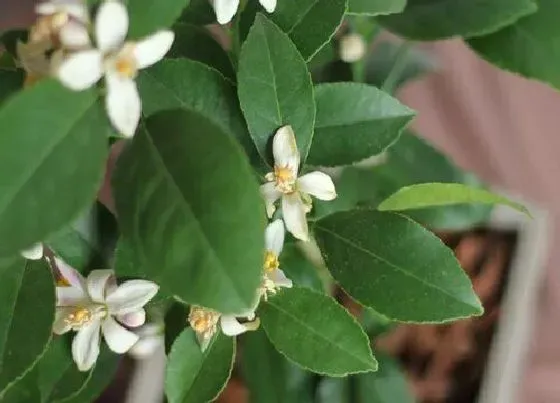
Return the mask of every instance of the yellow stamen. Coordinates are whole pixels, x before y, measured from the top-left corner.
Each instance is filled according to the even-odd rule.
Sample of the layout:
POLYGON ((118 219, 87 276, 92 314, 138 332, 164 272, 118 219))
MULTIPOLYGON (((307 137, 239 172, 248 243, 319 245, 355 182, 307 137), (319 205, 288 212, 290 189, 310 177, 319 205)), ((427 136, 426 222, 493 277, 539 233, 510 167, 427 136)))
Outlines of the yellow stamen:
POLYGON ((190 325, 196 333, 201 335, 205 338, 209 338, 215 333, 217 329, 217 325, 220 315, 219 313, 209 309, 197 306, 192 306, 188 317, 188 321, 190 325))
POLYGON ((264 269, 265 273, 270 273, 278 269, 279 267, 279 261, 277 256, 271 251, 266 251, 264 261, 264 269))
POLYGON ((276 186, 278 190, 279 190, 283 193, 291 193, 295 191, 296 178, 293 174, 292 170, 288 167, 281 167, 275 166, 274 171, 274 178, 276 182, 276 186))
POLYGON ((74 328, 79 328, 91 321, 93 316, 91 310, 85 307, 76 307, 72 312, 68 314, 65 320, 66 323, 74 328))
POLYGON ((126 57, 122 57, 117 60, 115 64, 115 68, 118 73, 122 76, 128 78, 132 78, 136 75, 137 69, 134 60, 130 58, 126 57))
POLYGON ((61 276, 56 280, 56 286, 59 287, 71 287, 71 285, 66 278, 65 278, 61 276))

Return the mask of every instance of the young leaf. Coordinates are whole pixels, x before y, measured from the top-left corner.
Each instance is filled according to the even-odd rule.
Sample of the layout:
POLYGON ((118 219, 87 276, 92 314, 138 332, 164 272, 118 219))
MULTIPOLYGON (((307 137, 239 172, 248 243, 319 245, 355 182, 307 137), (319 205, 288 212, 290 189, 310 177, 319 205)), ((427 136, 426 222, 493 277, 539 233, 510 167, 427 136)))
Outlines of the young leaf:
POLYGON ((308 163, 313 165, 330 166, 347 165, 380 153, 397 140, 401 132, 414 116, 414 111, 403 105, 399 101, 375 87, 357 83, 336 83, 319 85, 315 89, 317 109, 314 138, 308 159, 308 163))
POLYGON ((553 0, 538 0, 538 11, 497 32, 478 38, 473 38, 467 42, 479 55, 503 69, 517 73, 529 78, 540 80, 560 89, 560 71, 556 66, 560 58, 558 51, 560 31, 556 16, 560 13, 560 2, 553 0))
POLYGON ((12 95, 18 90, 22 87, 24 76, 21 71, 12 70, 0 69, 0 106, 12 95))
POLYGON ((189 4, 190 0, 125 0, 128 7, 130 22, 129 34, 131 38, 140 38, 152 34, 158 30, 170 27, 180 16, 184 8, 189 4))
POLYGON ((213 401, 220 393, 229 379, 233 365, 233 360, 235 356, 235 338, 226 336, 219 331, 214 339, 203 353, 192 329, 188 328, 184 330, 174 343, 168 358, 165 380, 165 392, 170 403, 196 403, 213 401))
POLYGON ((0 198, 0 256, 12 255, 60 230, 78 216, 94 199, 104 171, 106 152, 106 141, 111 129, 102 107, 97 102, 96 91, 71 92, 52 80, 39 83, 9 99, 0 110, 0 126, 3 130, 0 140, 0 171, 5 173, 2 180, 0 198), (71 190, 72 196, 67 196, 71 190))
POLYGON ((142 276, 158 283, 162 292, 177 296, 186 302, 212 308, 223 313, 239 313, 251 308, 255 299, 255 291, 261 282, 264 245, 264 211, 255 177, 241 149, 233 139, 204 117, 194 112, 177 110, 160 112, 150 118, 120 157, 113 179, 113 187, 120 226, 135 255, 139 258, 142 276))
POLYGON ((448 38, 455 36, 470 37, 488 34, 513 23, 520 18, 535 12, 538 5, 532 0, 489 0, 465 1, 447 0, 432 1, 418 0, 407 0, 407 4, 403 13, 380 17, 381 24, 393 32, 405 37, 416 40, 432 40, 448 38))
POLYGON ((504 197, 479 188, 474 188, 466 185, 454 183, 423 183, 402 188, 379 204, 378 210, 383 211, 398 211, 438 206, 443 206, 466 203, 501 204, 508 206, 531 217, 530 213, 525 206, 511 201, 504 197))
POLYGON ((51 338, 55 307, 55 289, 53 279, 49 268, 45 261, 27 261, 20 258, 8 262, 4 261, 0 262, 0 400, 11 384, 30 370, 45 350, 51 338))
POLYGON ((303 162, 307 155, 312 140, 315 117, 315 104, 311 79, 304 60, 286 34, 261 14, 259 14, 241 50, 238 75, 238 92, 240 103, 252 137, 263 160, 269 161, 268 147, 271 137, 278 128, 284 125, 292 125, 303 162))
POLYGON ((400 13, 404 10, 407 0, 349 0, 348 7, 348 14, 357 14, 373 16, 400 13))
POLYGON ((434 235, 415 222, 401 215, 370 210, 357 210, 333 214, 318 221, 315 227, 317 240, 331 274, 350 295, 363 305, 368 306, 391 319, 399 321, 424 323, 443 322, 482 314, 483 310, 469 280, 451 251, 434 235))
POLYGON ((283 290, 260 305, 258 313, 263 327, 270 340, 279 351, 295 363, 311 371, 332 376, 345 376, 351 373, 374 371, 377 369, 377 363, 372 354, 367 337, 357 322, 346 310, 330 297, 304 288, 293 288, 283 290))

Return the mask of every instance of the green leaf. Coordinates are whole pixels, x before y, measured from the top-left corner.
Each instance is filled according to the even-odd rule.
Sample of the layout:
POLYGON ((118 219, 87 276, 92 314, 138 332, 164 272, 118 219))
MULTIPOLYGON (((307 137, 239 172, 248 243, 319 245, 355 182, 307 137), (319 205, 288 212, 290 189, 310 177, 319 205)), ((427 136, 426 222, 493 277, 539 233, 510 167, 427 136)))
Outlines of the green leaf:
POLYGON ((17 42, 20 41, 25 43, 28 39, 28 31, 23 29, 13 29, 8 31, 4 32, 0 35, 0 42, 9 54, 16 58, 17 58, 17 42))
POLYGON ((0 140, 0 171, 11 174, 3 176, 0 200, 0 256, 12 255, 38 241, 42 241, 74 220, 94 199, 102 178, 105 166, 107 135, 112 132, 102 107, 97 102, 96 91, 71 92, 52 80, 39 83, 11 98, 0 110, 0 126, 3 130, 0 140), (66 197, 70 192, 73 197, 66 197))
POLYGON ((173 28, 175 35, 175 39, 168 56, 173 58, 182 57, 198 61, 214 68, 220 72, 225 77, 232 81, 235 81, 235 73, 229 57, 220 45, 209 33, 205 28, 193 25, 182 23, 176 23, 173 28))
POLYGON ((164 29, 170 27, 181 15, 184 8, 188 6, 190 0, 126 0, 130 19, 129 36, 132 38, 140 38, 154 33, 158 30, 164 29))
POLYGON ((319 85, 315 89, 315 94, 317 106, 317 112, 314 137, 308 160, 310 165, 330 166, 347 165, 380 153, 397 140, 401 132, 414 116, 414 111, 403 105, 399 101, 375 87, 357 83, 335 83, 319 85))
POLYGON ((0 69, 0 106, 12 95, 18 91, 22 87, 24 78, 22 71, 8 70, 4 69, 0 69))
POLYGON ((180 18, 181 22, 198 25, 206 25, 216 23, 216 17, 213 8, 208 0, 190 0, 189 4, 184 10, 180 18))
POLYGON ((261 303, 258 312, 262 325, 270 340, 279 351, 295 363, 311 371, 332 376, 345 376, 352 373, 375 371, 378 365, 371 352, 369 341, 358 323, 346 310, 330 297, 304 288, 283 289, 276 295, 261 303))
POLYGON ((560 71, 556 66, 560 58, 560 29, 556 17, 560 11, 560 3, 555 0, 538 0, 539 8, 537 12, 521 19, 514 24, 490 35, 472 39, 468 41, 469 46, 485 59, 503 69, 517 73, 529 78, 540 80, 560 89, 560 71))
POLYGON ((229 379, 233 366, 233 361, 235 354, 235 338, 229 337, 219 331, 204 353, 201 352, 200 346, 192 329, 188 328, 184 330, 174 343, 168 358, 165 380, 165 391, 170 403, 196 403, 213 401, 220 393, 229 379))
POLYGON ((348 14, 359 14, 373 16, 401 13, 404 9, 408 0, 349 0, 348 9, 348 14))
POLYGON ((27 261, 20 258, 8 262, 3 260, 0 264, 0 399, 13 382, 25 375, 29 371, 44 352, 51 338, 55 307, 55 288, 50 268, 45 261, 27 261))
POLYGON ((402 188, 382 202, 378 205, 378 210, 383 211, 398 211, 431 207, 452 205, 464 203, 503 204, 512 208, 531 217, 530 213, 525 206, 510 200, 504 197, 485 190, 455 183, 423 183, 402 188))
POLYGON ((280 262, 281 268, 289 279, 297 286, 309 288, 316 291, 321 292, 325 291, 323 283, 318 272, 319 269, 311 262, 310 262, 296 243, 286 243, 280 257, 280 262))
POLYGON ((386 16, 378 18, 381 24, 393 32, 405 37, 416 40, 432 40, 448 38, 455 36, 470 37, 484 35, 496 31, 513 23, 520 18, 535 12, 538 5, 532 0, 477 0, 467 1, 445 0, 408 0, 407 5, 403 13, 386 16))
POLYGON ((252 137, 263 160, 269 161, 268 147, 272 136, 278 128, 284 125, 291 125, 294 131, 303 164, 312 141, 315 116, 315 104, 311 79, 304 60, 286 34, 261 14, 259 14, 241 50, 238 75, 238 92, 240 103, 252 137))
POLYGON ((415 222, 401 215, 370 210, 356 210, 334 214, 318 221, 315 227, 317 240, 331 274, 350 295, 363 305, 368 306, 391 319, 405 322, 438 323, 482 314, 483 310, 469 280, 451 251, 433 234, 415 222))
POLYGON ((209 307, 223 313, 238 313, 251 309, 262 274, 264 213, 256 179, 241 149, 234 140, 203 116, 193 112, 176 110, 158 113, 150 118, 120 157, 113 179, 113 187, 121 230, 139 259, 143 276, 158 283, 164 293, 176 295, 185 302, 209 307))
POLYGON ((371 374, 363 374, 357 375, 354 377, 357 387, 358 403, 413 403, 416 401, 411 391, 405 376, 399 367, 398 363, 392 358, 385 354, 381 353, 377 355, 379 363, 379 371, 371 374))

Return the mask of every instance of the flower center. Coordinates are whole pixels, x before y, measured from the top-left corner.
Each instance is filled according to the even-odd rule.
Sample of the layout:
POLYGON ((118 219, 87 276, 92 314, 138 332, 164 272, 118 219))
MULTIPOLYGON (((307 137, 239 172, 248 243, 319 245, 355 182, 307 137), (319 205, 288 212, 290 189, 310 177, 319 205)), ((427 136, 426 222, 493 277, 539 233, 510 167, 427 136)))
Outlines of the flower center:
POLYGON ((137 72, 137 69, 135 61, 133 58, 125 56, 126 57, 121 57, 116 60, 115 65, 115 69, 118 73, 122 77, 130 79, 134 78, 137 72))
POLYGON ((296 178, 293 174, 291 169, 288 167, 281 167, 275 166, 274 171, 274 176, 276 183, 277 189, 283 193, 291 193, 295 191, 296 178))
POLYGON ((264 264, 264 269, 265 273, 270 273, 278 269, 279 267, 279 262, 278 258, 274 253, 270 251, 266 251, 265 255, 264 264))
POLYGON ((219 320, 220 314, 212 310, 197 306, 192 306, 188 318, 188 322, 195 332, 204 336, 205 338, 210 337, 216 332, 218 320, 219 320))
POLYGON ((89 308, 85 307, 76 307, 72 312, 68 314, 65 320, 66 323, 76 330, 87 324, 92 320, 93 316, 93 312, 89 308))

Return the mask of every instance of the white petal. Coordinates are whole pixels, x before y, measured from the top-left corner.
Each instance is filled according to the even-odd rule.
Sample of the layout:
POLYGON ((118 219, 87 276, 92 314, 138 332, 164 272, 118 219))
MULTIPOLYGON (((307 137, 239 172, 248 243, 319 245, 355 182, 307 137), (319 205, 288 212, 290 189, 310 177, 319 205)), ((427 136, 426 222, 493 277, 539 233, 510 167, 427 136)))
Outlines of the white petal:
POLYGON ((73 307, 82 305, 85 303, 89 302, 88 295, 81 288, 75 287, 69 286, 71 287, 56 287, 57 306, 62 307, 73 307))
POLYGON ((265 234, 265 246, 267 250, 272 252, 278 257, 282 250, 284 242, 285 234, 284 224, 281 219, 277 219, 266 227, 265 234))
POLYGON ((367 49, 367 44, 361 35, 357 34, 348 34, 343 36, 340 40, 339 45, 339 56, 341 60, 345 62, 350 63, 356 62, 362 59, 366 53, 367 49))
POLYGON ((106 297, 106 291, 108 282, 113 275, 114 277, 114 272, 111 270, 94 270, 88 275, 87 280, 87 290, 90 297, 94 302, 101 303, 105 303, 106 297))
POLYGON ((265 202, 266 211, 269 218, 271 218, 274 213, 275 209, 274 203, 281 197, 282 193, 276 189, 276 186, 274 182, 269 182, 260 186, 260 192, 265 202))
POLYGON ((138 69, 146 68, 161 60, 172 46, 174 39, 174 34, 172 31, 166 30, 157 32, 142 40, 135 44, 133 53, 135 57, 138 69))
POLYGON ((139 340, 139 336, 121 326, 109 315, 103 322, 102 329, 105 341, 111 350, 117 353, 122 354, 126 352, 139 340))
POLYGON ((316 171, 304 175, 297 180, 297 184, 298 190, 316 197, 321 200, 329 201, 335 199, 337 195, 336 194, 335 186, 330 176, 322 172, 316 171))
POLYGON ((273 282, 276 287, 283 287, 290 288, 293 286, 293 282, 289 279, 288 279, 283 271, 279 269, 275 269, 271 274, 270 272, 269 277, 273 282))
POLYGON ((35 8, 35 13, 42 15, 50 15, 54 14, 58 12, 63 12, 67 13, 74 18, 80 21, 85 23, 89 20, 88 11, 86 6, 83 1, 77 0, 55 0, 55 1, 39 3, 35 8))
POLYGON ((261 5, 263 6, 268 13, 272 13, 275 10, 277 2, 276 0, 259 0, 261 5))
POLYGON ((25 258, 31 260, 38 260, 42 258, 44 249, 42 243, 38 243, 36 244, 35 244, 29 248, 21 252, 21 255, 25 258))
POLYGON ((123 315, 137 311, 141 309, 145 305, 157 294, 159 287, 153 282, 145 280, 131 280, 125 282, 118 287, 116 291, 107 296, 105 301, 111 314, 118 315, 123 315))
POLYGON ((218 23, 223 25, 230 22, 237 11, 239 4, 239 0, 210 0, 213 6, 216 14, 218 23))
POLYGON ((106 109, 111 122, 118 131, 127 137, 133 137, 140 119, 141 109, 141 103, 135 82, 129 79, 123 79, 113 74, 106 76, 107 90, 107 95, 105 101, 106 109))
POLYGON ((87 50, 72 54, 61 63, 56 69, 56 75, 63 84, 69 88, 76 91, 83 90, 92 86, 102 77, 102 57, 99 51, 95 50, 87 50))
POLYGON ((86 27, 82 24, 71 20, 62 27, 59 34, 60 40, 64 48, 69 49, 74 49, 76 50, 85 48, 90 45, 90 40, 88 31, 86 27))
POLYGON ((61 259, 57 257, 54 257, 55 264, 60 274, 67 283, 74 287, 82 290, 86 290, 86 284, 85 280, 81 274, 61 259))
POLYGON ((100 328, 101 322, 98 318, 85 325, 78 331, 73 340, 72 345, 72 356, 80 371, 87 371, 93 367, 98 357, 100 349, 100 328))
POLYGON ((282 167, 286 167, 290 168, 295 178, 299 169, 300 155, 298 150, 294 132, 290 126, 283 126, 275 133, 273 141, 273 151, 275 166, 282 167))
POLYGON ((97 47, 104 53, 121 47, 127 34, 129 21, 126 7, 120 1, 110 0, 106 0, 99 8, 96 16, 95 27, 95 34, 97 47))
POLYGON ((258 319, 254 321, 241 324, 236 318, 235 316, 229 315, 222 315, 220 319, 221 328, 223 333, 228 336, 236 336, 243 333, 257 329, 260 323, 258 319))
POLYGON ((57 308, 55 314, 55 320, 53 324, 53 332, 58 335, 60 335, 70 331, 71 327, 66 321, 68 314, 70 314, 73 308, 64 307, 62 308, 57 308))
POLYGON ((308 228, 306 217, 306 207, 298 193, 295 192, 289 195, 283 195, 282 200, 282 209, 284 221, 287 229, 293 236, 303 241, 309 241, 308 228))
POLYGON ((141 326, 145 323, 146 317, 146 313, 144 309, 141 309, 136 311, 122 315, 117 315, 117 320, 121 323, 128 327, 134 328, 141 326))

